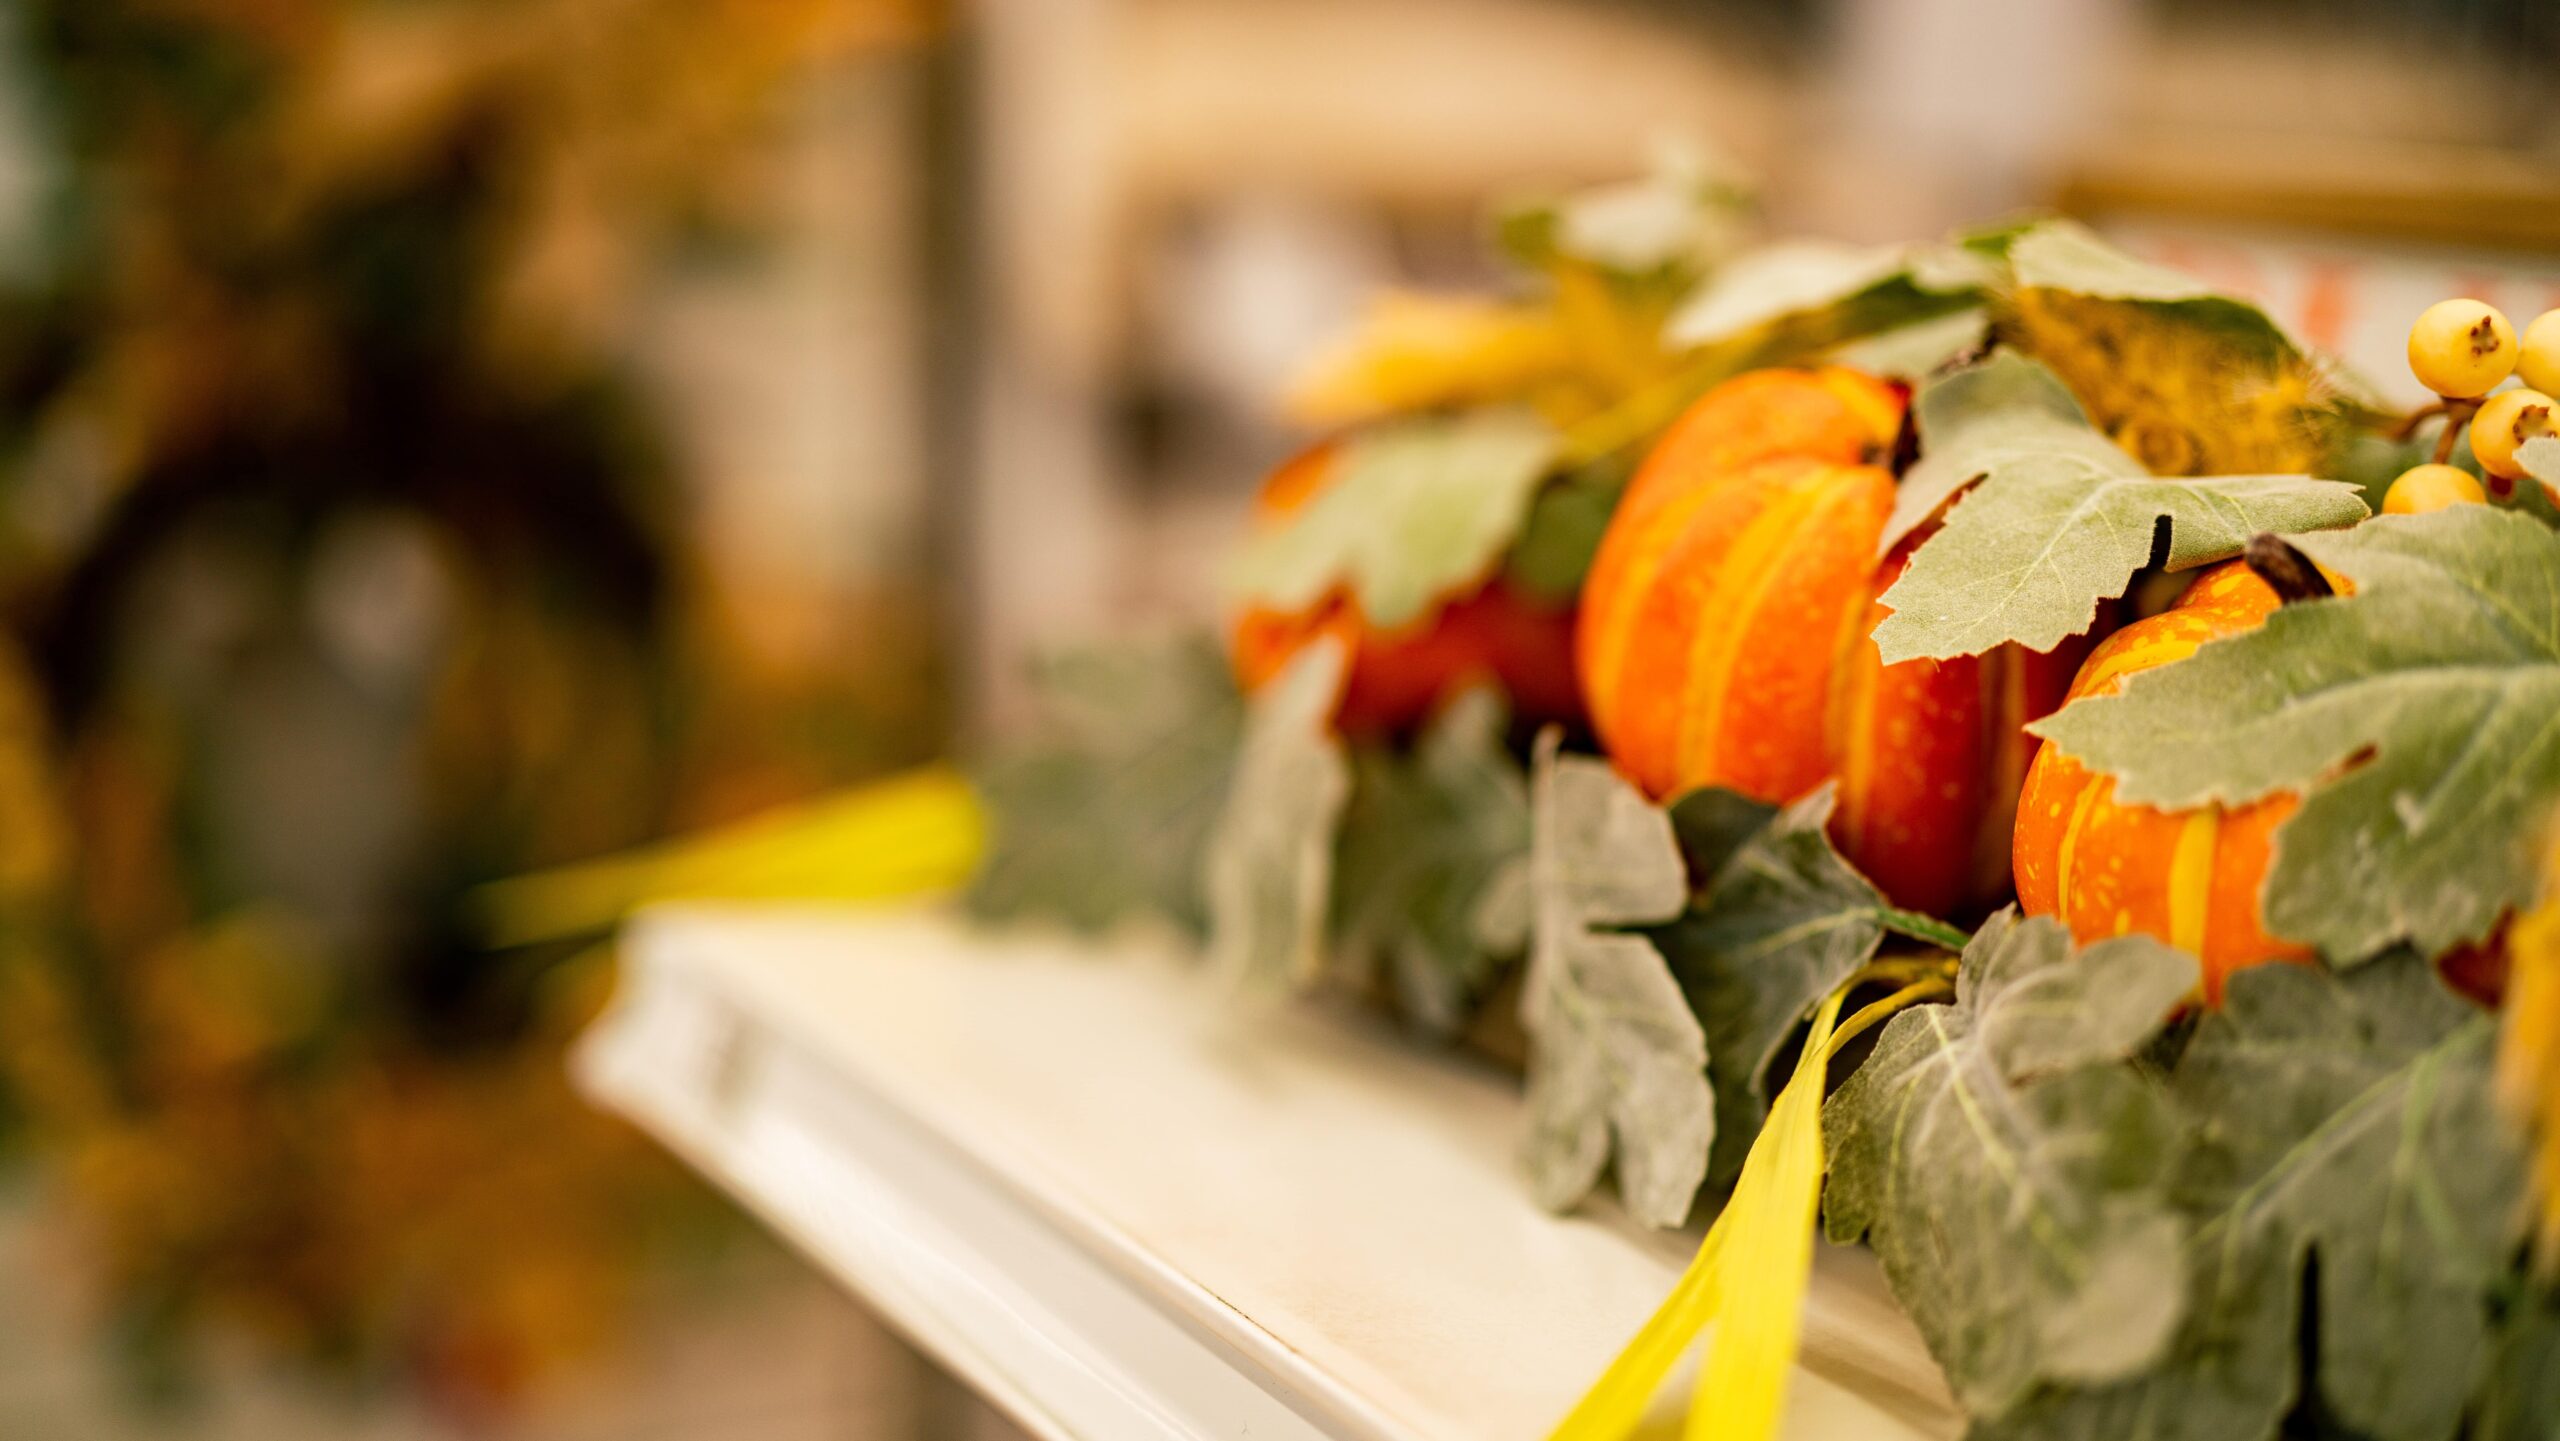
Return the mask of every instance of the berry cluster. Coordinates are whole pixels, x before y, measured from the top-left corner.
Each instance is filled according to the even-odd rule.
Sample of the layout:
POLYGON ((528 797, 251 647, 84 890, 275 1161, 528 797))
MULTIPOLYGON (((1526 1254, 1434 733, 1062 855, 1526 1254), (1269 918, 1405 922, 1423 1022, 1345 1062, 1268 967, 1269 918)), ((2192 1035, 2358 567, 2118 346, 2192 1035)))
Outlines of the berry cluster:
POLYGON ((2560 436, 2560 406, 2551 397, 2560 390, 2560 309, 2545 312, 2529 324, 2520 338, 2503 313, 2472 299, 2447 299, 2428 308, 2411 328, 2408 360, 2417 379, 2441 399, 2412 418, 2412 424, 2440 414, 2446 423, 2434 463, 2417 466, 2397 478, 2385 496, 2385 513, 2416 514, 2460 504, 2485 502, 2489 494, 2465 471, 2448 463, 2457 436, 2468 423, 2471 452, 2493 493, 2504 499, 2526 473, 2517 454, 2529 440, 2560 436), (2497 390, 2512 374, 2523 382, 2516 389, 2497 390))

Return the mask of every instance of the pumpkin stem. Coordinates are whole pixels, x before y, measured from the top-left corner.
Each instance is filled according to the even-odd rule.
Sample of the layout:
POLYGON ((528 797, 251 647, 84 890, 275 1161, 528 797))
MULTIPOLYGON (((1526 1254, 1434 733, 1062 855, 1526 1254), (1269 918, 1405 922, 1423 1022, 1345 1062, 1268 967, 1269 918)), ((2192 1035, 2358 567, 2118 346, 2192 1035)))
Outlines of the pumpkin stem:
POLYGON ((2334 588, 2314 563, 2297 548, 2272 532, 2260 532, 2247 541, 2242 558, 2249 569, 2271 588, 2284 604, 2329 597, 2335 594, 2334 588))

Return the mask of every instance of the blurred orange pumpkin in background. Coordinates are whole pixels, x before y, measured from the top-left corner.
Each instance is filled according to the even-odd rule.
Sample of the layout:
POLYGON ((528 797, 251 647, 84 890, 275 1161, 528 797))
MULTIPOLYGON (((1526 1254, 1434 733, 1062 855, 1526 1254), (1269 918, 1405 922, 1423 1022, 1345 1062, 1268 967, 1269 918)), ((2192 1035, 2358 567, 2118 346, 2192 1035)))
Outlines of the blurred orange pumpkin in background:
MULTIPOLYGON (((1502 686, 1516 715, 1532 721, 1575 720, 1581 709, 1572 660, 1573 610, 1541 602, 1497 575, 1475 590, 1451 599, 1410 625, 1383 630, 1368 623, 1356 599, 1338 588, 1301 612, 1249 607, 1230 626, 1230 658, 1239 684, 1248 694, 1276 676, 1304 647, 1323 635, 1340 638, 1350 662, 1335 711, 1336 725, 1347 735, 1377 735, 1407 730, 1421 721, 1442 699, 1472 683, 1489 680, 1502 686)), ((1256 498, 1256 526, 1271 527, 1297 511, 1336 479, 1340 448, 1329 441, 1304 450, 1270 474, 1256 498)))

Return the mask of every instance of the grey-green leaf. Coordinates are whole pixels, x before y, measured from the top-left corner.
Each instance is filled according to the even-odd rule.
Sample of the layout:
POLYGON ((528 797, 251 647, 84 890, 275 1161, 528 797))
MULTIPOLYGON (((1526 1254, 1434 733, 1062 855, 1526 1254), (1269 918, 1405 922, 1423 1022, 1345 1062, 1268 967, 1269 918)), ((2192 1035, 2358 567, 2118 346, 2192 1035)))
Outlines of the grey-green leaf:
POLYGON ((2042 1381, 2111 1379, 2137 1373, 2161 1356, 2186 1305, 2179 1270, 2180 1225, 2168 1202, 2163 1165, 2176 1133, 2163 1097, 2125 1062, 2154 1037, 2198 983, 2194 958, 2142 936, 2111 939, 2076 953, 2058 923, 2005 911, 1988 920, 1963 955, 1954 1004, 1917 1006, 1889 1022, 1873 1053, 1825 1107, 1825 1129, 1834 1146, 1825 1222, 1835 1240, 1868 1239, 1969 1412, 1986 1418, 2004 1413, 2042 1381))
POLYGON ((1304 610, 1338 587, 1347 587, 1372 624, 1403 626, 1488 577, 1520 531, 1534 495, 1559 452, 1556 432, 1528 410, 1496 409, 1451 416, 1393 421, 1351 438, 1335 458, 1335 479, 1280 525, 1252 537, 1234 559, 1226 580, 1230 598, 1286 611, 1304 610))
POLYGON ((1349 789, 1349 766, 1328 721, 1348 661, 1340 642, 1328 637, 1308 646, 1253 701, 1246 719, 1233 782, 1201 861, 1210 922, 1208 952, 1212 967, 1239 984, 1310 984, 1322 971, 1324 932, 1338 820, 1349 789))
POLYGON ((1684 1223, 1704 1173, 1715 1125, 1703 1032, 1660 953, 1646 937, 1614 928, 1662 922, 1682 909, 1688 882, 1668 818, 1601 761, 1560 755, 1551 731, 1539 743, 1533 778, 1531 879, 1536 927, 1520 1013, 1529 1038, 1527 1167, 1541 1204, 1566 1209, 1587 1195, 1614 1152, 1620 1192, 1630 1213, 1645 1224, 1666 1228, 1684 1223))
POLYGON ((1653 934, 1705 1025, 1717 1120, 1707 1184, 1712 1191, 1730 1187, 1769 1110, 1768 1072, 1783 1046, 1814 1006, 1874 955, 1883 937, 1880 893, 1837 854, 1824 831, 1834 804, 1828 785, 1775 814, 1727 791, 1707 790, 1682 798, 1672 813, 1695 873, 1706 879, 1683 917, 1653 934))
POLYGON ((1200 640, 1174 645, 1069 654, 1043 663, 1034 678, 1041 723, 1031 743, 999 752, 975 774, 993 821, 991 848, 963 901, 975 916, 996 922, 1041 918, 1096 932, 1139 913, 1157 916, 1197 936, 1207 929, 1199 859, 1221 810, 1231 774, 1244 709, 1216 645, 1200 640))
POLYGON ((1406 754, 1368 745, 1353 751, 1354 783, 1342 818, 1333 897, 1334 958, 1347 972, 1386 977, 1409 1021, 1429 1035, 1446 1036, 1461 1028, 1506 961, 1521 955, 1527 943, 1525 916, 1504 913, 1516 892, 1515 872, 1526 866, 1530 842, 1528 787, 1522 768, 1503 744, 1507 710, 1497 691, 1477 687, 1452 700, 1406 754))
POLYGON ((2560 438, 2542 437, 2528 441, 2517 451, 2517 460, 2528 476, 2544 487, 2547 493, 2560 494, 2560 438))
POLYGON ((2033 728, 2068 754, 2116 778, 2124 800, 2167 807, 2243 802, 2280 789, 2308 793, 2279 833, 2262 903, 2269 928, 2352 963, 2405 939, 2431 956, 2488 933, 2503 913, 2534 898, 2539 850, 2560 799, 2560 537, 2528 517, 2470 505, 2418 517, 2385 516, 2347 533, 2299 538, 2301 549, 2356 583, 2354 596, 2285 606, 2255 631, 2209 645, 2187 659, 2132 678, 2119 695, 2081 700, 2033 728))
POLYGON ((2172 1093, 2195 1138, 2178 1170, 2178 1200, 2192 1227, 2185 1258, 2195 1304, 2169 1359, 2147 1375, 2106 1387, 2049 1390, 1989 1434, 1999 1437, 2270 1437, 2295 1403, 2301 1374, 2315 1376, 2325 1411, 2348 1433, 2389 1441, 2445 1441, 2490 1364, 2490 1299, 2523 1236, 2523 1150, 2490 1092, 2494 1022, 2445 991, 2429 965, 2405 953, 2344 976, 2309 967, 2266 966, 2232 976, 2221 1008, 2205 1017, 2172 1076, 2172 1093), (2303 1268, 2318 1257, 2317 1324, 2302 1328, 2303 1268), (2298 1335, 2317 1344, 2307 1367, 2296 1357, 2298 1335))
POLYGON ((2167 567, 2187 568, 2236 555, 2259 530, 2291 533, 2351 524, 2368 513, 2355 486, 2300 476, 2227 476, 2172 480, 2152 478, 2134 460, 2088 426, 2075 401, 2048 370, 2006 352, 1925 389, 1918 418, 1924 447, 1899 499, 1888 539, 1897 539, 1970 484, 1882 600, 1893 611, 1873 634, 1885 662, 1979 654, 2007 641, 2042 651, 2091 626, 2101 600, 2122 594, 2134 572, 2151 561, 2158 529, 2168 526, 2167 567))

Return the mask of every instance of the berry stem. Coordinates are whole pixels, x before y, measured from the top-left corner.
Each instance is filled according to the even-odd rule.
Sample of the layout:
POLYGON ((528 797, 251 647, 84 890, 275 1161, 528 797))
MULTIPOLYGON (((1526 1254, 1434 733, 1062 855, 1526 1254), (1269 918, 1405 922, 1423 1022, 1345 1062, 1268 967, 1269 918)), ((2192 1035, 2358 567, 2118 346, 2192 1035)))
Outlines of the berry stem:
POLYGON ((2477 400, 2447 399, 2440 404, 2445 421, 2433 458, 2435 464, 2449 464, 2460 432, 2479 409, 2481 402, 2477 400))
POLYGON ((2389 434, 2389 438, 2396 442, 2406 442, 2413 438, 2418 429, 2428 420, 2446 413, 2447 403, 2441 400, 2418 408, 2405 417, 2389 434))

